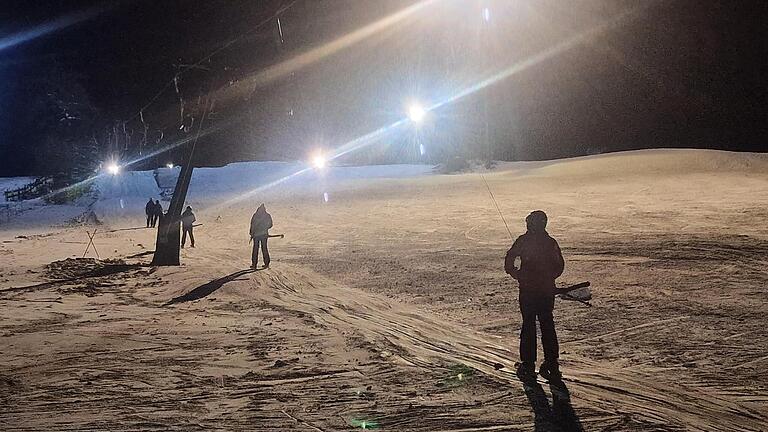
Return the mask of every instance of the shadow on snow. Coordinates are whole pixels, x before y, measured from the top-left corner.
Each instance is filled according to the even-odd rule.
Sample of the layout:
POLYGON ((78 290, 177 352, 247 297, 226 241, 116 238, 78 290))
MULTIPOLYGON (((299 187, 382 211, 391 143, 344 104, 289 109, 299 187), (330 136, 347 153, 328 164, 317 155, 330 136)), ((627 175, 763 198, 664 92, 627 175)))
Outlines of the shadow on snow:
POLYGON ((552 395, 552 404, 550 405, 544 390, 540 384, 535 382, 524 382, 523 385, 524 390, 534 414, 534 423, 536 432, 552 432, 557 431, 572 432, 583 432, 584 430, 577 415, 571 405, 570 394, 564 383, 552 384, 549 385, 552 395))
POLYGON ((186 294, 173 298, 162 306, 167 306, 201 299, 211 294, 220 288, 225 284, 234 280, 241 276, 258 271, 255 269, 247 269, 243 270, 240 270, 226 276, 214 280, 197 287, 186 294))

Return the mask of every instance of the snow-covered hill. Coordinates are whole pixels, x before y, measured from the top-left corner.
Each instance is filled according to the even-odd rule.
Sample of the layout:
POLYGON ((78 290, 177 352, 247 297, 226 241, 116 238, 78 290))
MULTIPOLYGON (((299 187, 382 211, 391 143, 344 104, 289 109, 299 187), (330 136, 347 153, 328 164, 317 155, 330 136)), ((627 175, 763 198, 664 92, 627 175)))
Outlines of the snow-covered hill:
MULTIPOLYGON (((317 170, 302 163, 274 162, 241 162, 215 168, 196 168, 186 200, 198 210, 241 200, 257 201, 276 200, 288 197, 305 196, 321 199, 325 193, 334 194, 358 183, 383 179, 400 179, 434 174, 434 167, 429 165, 411 165, 341 166, 317 170)), ((495 175, 571 178, 586 177, 616 179, 631 176, 683 175, 708 172, 739 172, 747 174, 768 172, 768 154, 746 153, 691 149, 657 149, 622 152, 548 161, 518 162, 499 162, 491 172, 495 175)), ((93 210, 100 221, 111 222, 126 218, 138 220, 142 218, 144 205, 149 198, 162 199, 163 193, 173 190, 180 168, 125 172, 116 176, 100 175, 93 182, 93 196, 84 198, 69 206, 50 206, 38 201, 22 204, 22 217, 0 222, 0 229, 16 224, 31 225, 46 225, 62 223, 88 210, 93 210)), ((29 182, 29 178, 0 178, 0 189, 19 186, 29 182)))
MULTIPOLYGON (((267 193, 294 194, 318 188, 338 187, 344 183, 365 180, 388 178, 405 178, 431 174, 433 167, 428 165, 386 165, 351 167, 330 167, 318 170, 299 163, 271 162, 241 162, 215 168, 198 168, 194 170, 187 198, 187 202, 197 207, 205 207, 247 196, 257 199, 267 193)), ((181 169, 176 167, 171 169, 163 168, 153 171, 128 172, 115 176, 101 176, 96 180, 94 189, 98 198, 92 208, 99 219, 104 220, 135 215, 138 209, 142 211, 148 198, 159 199, 163 190, 172 191, 181 169)))
POLYGON ((558 300, 556 308, 562 367, 570 393, 559 387, 541 386, 536 404, 578 416, 580 424, 567 430, 757 431, 768 423, 766 363, 768 287, 768 166, 765 155, 688 150, 651 150, 553 161, 500 164, 491 172, 403 177, 429 173, 429 167, 332 168, 323 174, 310 170, 275 187, 264 186, 306 168, 297 164, 257 163, 197 170, 188 196, 197 214, 196 247, 181 251, 182 267, 147 268, 157 236, 155 229, 143 229, 143 203, 174 181, 174 172, 160 172, 160 189, 151 171, 100 178, 93 189, 100 194, 71 206, 42 205, 21 215, 20 222, 37 225, 16 229, 0 224, 0 305, 0 385, 5 430, 140 429, 150 424, 157 429, 239 429, 286 430, 308 425, 324 430, 348 430, 345 419, 372 415, 385 430, 532 430, 537 420, 529 390, 514 375, 520 319, 516 284, 503 272, 504 255, 531 210, 542 209, 549 215, 548 231, 559 241, 567 263, 559 284, 591 281, 594 308, 558 300), (248 221, 262 199, 273 216, 273 233, 286 236, 270 242, 272 261, 268 270, 252 271, 248 221), (104 226, 43 227, 44 216, 84 211, 91 204, 106 218, 104 226), (102 259, 123 259, 128 264, 68 259, 84 256, 92 230, 99 229, 93 243, 102 259), (459 387, 453 365, 474 371, 459 387), (61 404, 61 394, 78 403, 61 404))
MULTIPOLYGON (((266 193, 292 195, 306 193, 311 190, 322 195, 323 191, 342 187, 356 181, 390 178, 405 178, 432 174, 432 165, 400 165, 350 166, 331 166, 319 171, 302 163, 270 162, 241 162, 215 168, 195 168, 187 198, 187 202, 199 209, 242 198, 262 199, 266 193)), ((44 227, 65 223, 91 209, 100 221, 110 223, 126 219, 137 221, 143 217, 144 207, 148 199, 163 199, 163 191, 172 191, 180 171, 180 167, 170 169, 163 168, 152 171, 126 171, 114 176, 103 173, 92 180, 92 195, 80 198, 70 205, 49 205, 38 199, 14 205, 14 213, 11 217, 0 220, 0 230, 16 227, 44 227)), ((16 188, 35 179, 24 177, 22 178, 0 178, 0 189, 16 188)), ((166 193, 165 209, 168 204, 166 193)))

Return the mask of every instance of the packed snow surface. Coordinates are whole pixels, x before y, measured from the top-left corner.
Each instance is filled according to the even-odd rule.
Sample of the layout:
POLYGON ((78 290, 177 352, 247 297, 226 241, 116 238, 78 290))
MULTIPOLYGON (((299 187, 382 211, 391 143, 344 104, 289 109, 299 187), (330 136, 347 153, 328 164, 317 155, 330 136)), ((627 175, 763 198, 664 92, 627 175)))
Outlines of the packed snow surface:
POLYGON ((138 172, 97 179, 93 195, 66 207, 33 202, 12 222, 0 224, 0 395, 3 430, 294 430, 348 430, 365 419, 391 431, 484 430, 759 431, 768 423, 766 357, 768 298, 768 160, 767 155, 694 150, 651 150, 542 162, 501 163, 492 169, 449 175, 432 174, 430 167, 336 167, 320 173, 298 164, 255 163, 196 170, 188 198, 201 225, 195 229, 196 247, 181 250, 181 267, 150 267, 157 231, 144 227, 144 203, 174 184, 174 171, 138 172), (556 300, 555 314, 566 388, 544 384, 523 385, 514 373, 520 325, 517 283, 503 272, 503 257, 513 238, 525 231, 524 217, 535 208, 548 212, 548 231, 560 244, 566 264, 559 286, 590 280, 594 306, 556 300), (249 220, 259 202, 265 202, 276 224, 270 233, 286 235, 269 241, 272 260, 269 269, 250 270, 249 220), (102 225, 67 223, 64 214, 97 209, 104 219, 102 225), (84 256, 92 230, 101 261, 91 247, 84 256))

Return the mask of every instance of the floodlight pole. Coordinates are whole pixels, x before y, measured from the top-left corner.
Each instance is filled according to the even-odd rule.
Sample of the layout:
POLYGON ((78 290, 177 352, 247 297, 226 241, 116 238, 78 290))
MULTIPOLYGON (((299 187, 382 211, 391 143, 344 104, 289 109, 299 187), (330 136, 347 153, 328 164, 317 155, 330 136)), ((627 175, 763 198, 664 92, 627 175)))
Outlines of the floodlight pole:
POLYGON ((167 213, 160 218, 158 226, 155 251, 151 265, 156 266, 178 266, 180 262, 180 235, 181 215, 191 179, 193 170, 193 158, 196 143, 200 136, 208 107, 208 101, 206 100, 197 133, 181 169, 167 213))
MULTIPOLYGON (((486 168, 490 169, 492 164, 492 157, 489 118, 488 120, 489 110, 490 87, 483 90, 483 109, 484 129, 483 134, 486 153, 486 168)), ((488 55, 487 50, 489 46, 488 40, 490 33, 490 7, 484 7, 481 9, 482 17, 482 29, 481 33, 483 41, 483 64, 485 69, 487 69, 489 65, 488 55)))

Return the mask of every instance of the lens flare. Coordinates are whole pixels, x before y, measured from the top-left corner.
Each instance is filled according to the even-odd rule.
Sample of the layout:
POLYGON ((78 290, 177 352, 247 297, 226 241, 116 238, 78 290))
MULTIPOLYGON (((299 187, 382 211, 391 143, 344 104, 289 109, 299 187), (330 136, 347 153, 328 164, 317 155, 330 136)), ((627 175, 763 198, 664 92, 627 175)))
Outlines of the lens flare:
POLYGON ((58 32, 77 25, 109 12, 115 9, 118 2, 112 2, 110 3, 102 3, 89 9, 87 9, 61 16, 47 22, 21 32, 4 36, 0 40, 0 51, 46 36, 52 33, 58 32))
POLYGON ((120 172, 120 167, 117 163, 113 162, 112 162, 108 164, 106 168, 107 172, 114 176, 114 175, 118 175, 120 172))
POLYGON ((379 425, 376 421, 368 419, 350 419, 349 422, 351 426, 359 428, 368 430, 373 429, 379 429, 379 425))
POLYGON ((454 387, 466 385, 468 384, 474 374, 475 370, 469 366, 461 364, 451 366, 449 369, 450 373, 451 374, 441 381, 441 385, 445 387, 454 387))
POLYGON ((415 123, 419 123, 423 121, 426 115, 426 111, 420 104, 416 103, 412 103, 408 108, 408 118, 415 123))
POLYGON ((313 166, 317 169, 322 169, 326 167, 327 163, 327 159, 322 153, 318 151, 312 158, 311 161, 313 166))

